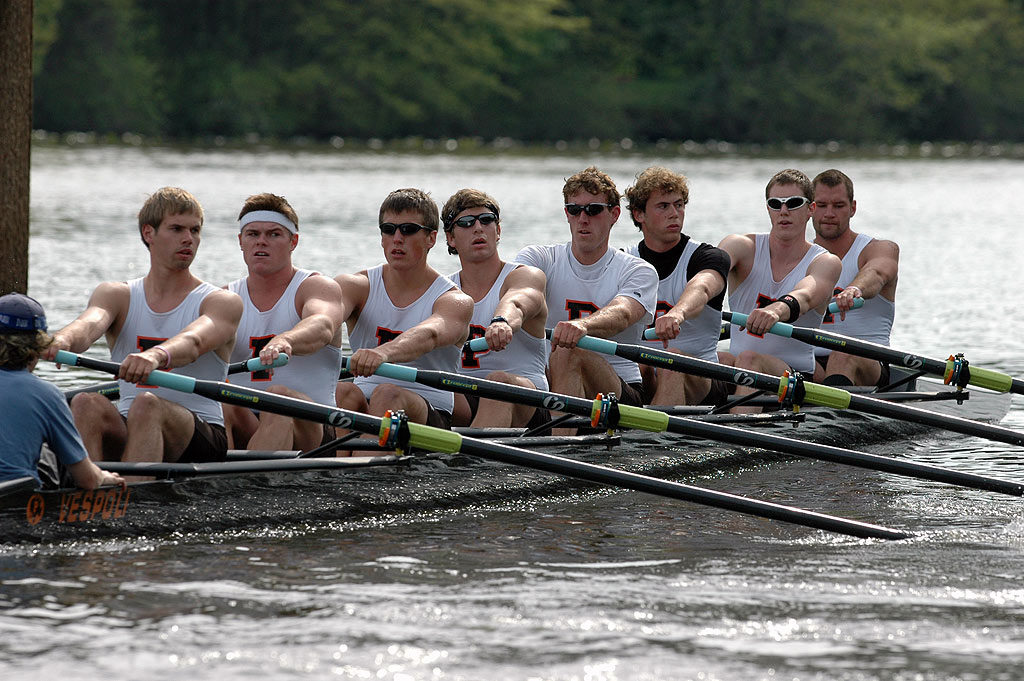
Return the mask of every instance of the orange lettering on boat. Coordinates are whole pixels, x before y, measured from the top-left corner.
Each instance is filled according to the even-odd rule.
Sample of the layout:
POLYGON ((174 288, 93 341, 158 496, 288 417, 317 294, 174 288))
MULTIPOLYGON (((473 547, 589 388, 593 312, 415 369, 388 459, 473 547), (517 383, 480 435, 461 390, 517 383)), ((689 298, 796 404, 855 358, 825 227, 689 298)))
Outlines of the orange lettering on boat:
POLYGON ((30 497, 26 506, 26 517, 29 525, 35 525, 39 523, 44 515, 45 507, 45 502, 41 494, 36 493, 30 497))

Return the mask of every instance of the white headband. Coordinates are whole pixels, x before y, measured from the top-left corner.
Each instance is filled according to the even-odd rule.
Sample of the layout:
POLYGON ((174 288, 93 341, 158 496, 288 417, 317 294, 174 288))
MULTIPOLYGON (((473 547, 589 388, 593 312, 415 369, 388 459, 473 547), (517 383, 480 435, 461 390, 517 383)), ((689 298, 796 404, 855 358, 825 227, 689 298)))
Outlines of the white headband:
POLYGON ((268 210, 259 210, 246 213, 239 221, 239 231, 241 232, 245 225, 254 222, 270 222, 278 224, 288 229, 293 234, 297 234, 298 230, 296 225, 282 213, 268 210))

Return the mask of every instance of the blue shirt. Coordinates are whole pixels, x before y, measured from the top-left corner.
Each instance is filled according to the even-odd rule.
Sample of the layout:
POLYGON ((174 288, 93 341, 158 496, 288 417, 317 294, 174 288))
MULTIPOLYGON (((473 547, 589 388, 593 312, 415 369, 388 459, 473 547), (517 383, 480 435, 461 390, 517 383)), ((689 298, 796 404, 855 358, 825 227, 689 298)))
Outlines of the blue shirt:
POLYGON ((20 370, 0 369, 0 481, 30 476, 41 482, 37 468, 43 443, 48 444, 62 464, 71 465, 86 459, 87 454, 64 396, 57 387, 35 376, 26 369, 20 370))

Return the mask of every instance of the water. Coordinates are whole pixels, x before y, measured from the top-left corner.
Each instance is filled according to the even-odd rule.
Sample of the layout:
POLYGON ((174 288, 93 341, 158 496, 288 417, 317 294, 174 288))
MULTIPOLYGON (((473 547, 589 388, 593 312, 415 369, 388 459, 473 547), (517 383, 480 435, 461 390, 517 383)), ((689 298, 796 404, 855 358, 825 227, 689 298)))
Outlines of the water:
MULTIPOLYGON (((250 525, 212 532, 175 532, 175 514, 167 514, 166 529, 139 537, 0 546, 0 672, 4 679, 80 678, 292 679, 966 679, 1018 679, 1024 654, 1024 519, 1018 499, 809 461, 752 462, 745 466, 678 477, 694 484, 913 531, 916 538, 898 543, 856 540, 645 495, 542 482, 507 500, 494 491, 511 472, 477 470, 473 476, 396 475, 391 498, 378 481, 362 491, 382 495, 368 513, 313 514, 301 521, 273 523, 256 514, 250 525), (436 508, 407 501, 436 493, 447 500, 436 508)), ((595 161, 625 189, 637 171, 656 161, 686 172, 693 185, 685 228, 696 238, 716 242, 729 231, 764 231, 763 185, 773 172, 794 162, 784 159, 666 159, 637 156, 527 158, 103 148, 37 148, 33 154, 30 292, 44 303, 55 328, 74 318, 97 281, 141 275, 147 264, 133 218, 145 196, 159 186, 178 183, 197 194, 208 214, 195 272, 219 284, 244 274, 233 219, 247 194, 268 190, 286 195, 299 212, 302 235, 295 262, 332 274, 360 269, 380 261, 375 212, 383 195, 400 186, 423 186, 441 203, 460 186, 475 186, 493 193, 503 207, 503 252, 568 237, 559 209, 562 179, 595 161)), ((902 247, 898 321, 892 344, 935 357, 966 350, 971 361, 1019 376, 1024 374, 1024 319, 1006 311, 1020 280, 1016 260, 1023 244, 1013 200, 1024 192, 1021 162, 982 160, 843 160, 858 189, 855 229, 898 241, 902 247)), ((1014 447, 941 433, 926 433, 864 445, 866 449, 1021 481, 1024 467, 1014 447)), ((66 387, 105 378, 96 373, 40 368, 40 374, 66 387)), ((622 461, 670 455, 647 442, 624 446, 622 461)), ((637 234, 623 216, 613 234, 613 246, 628 245, 637 234)), ((456 269, 454 259, 435 247, 430 262, 444 272, 456 269)), ((1004 425, 1024 430, 1024 412, 1017 397, 1004 425)), ((833 163, 820 160, 795 164, 811 175, 833 163)))

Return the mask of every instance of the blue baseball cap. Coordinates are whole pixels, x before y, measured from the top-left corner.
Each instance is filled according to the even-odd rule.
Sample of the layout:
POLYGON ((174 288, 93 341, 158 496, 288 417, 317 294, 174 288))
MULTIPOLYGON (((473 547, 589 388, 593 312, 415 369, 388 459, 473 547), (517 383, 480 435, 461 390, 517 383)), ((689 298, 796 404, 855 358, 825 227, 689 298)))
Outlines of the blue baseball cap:
POLYGON ((44 309, 37 300, 19 293, 9 293, 0 297, 0 333, 31 333, 48 330, 44 309))

